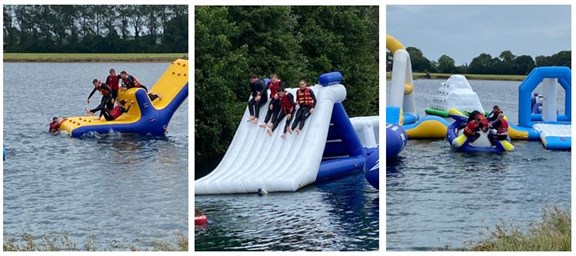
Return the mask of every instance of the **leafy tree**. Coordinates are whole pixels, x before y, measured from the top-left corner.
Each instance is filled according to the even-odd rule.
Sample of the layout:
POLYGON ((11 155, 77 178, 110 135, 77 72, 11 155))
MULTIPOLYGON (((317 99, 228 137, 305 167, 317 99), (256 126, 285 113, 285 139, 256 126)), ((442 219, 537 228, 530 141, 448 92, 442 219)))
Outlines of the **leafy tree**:
POLYGON ((443 73, 457 73, 457 70, 455 66, 455 60, 450 57, 446 55, 442 55, 438 60, 438 64, 437 68, 438 72, 443 73))
POLYGON ((431 63, 427 58, 423 56, 423 54, 421 50, 415 47, 407 47, 406 50, 409 53, 412 65, 412 68, 414 72, 422 72, 425 70, 430 70, 431 68, 431 63))
POLYGON ((536 65, 534 60, 531 56, 525 55, 521 55, 514 59, 512 66, 512 70, 513 74, 524 75, 528 74, 536 65))

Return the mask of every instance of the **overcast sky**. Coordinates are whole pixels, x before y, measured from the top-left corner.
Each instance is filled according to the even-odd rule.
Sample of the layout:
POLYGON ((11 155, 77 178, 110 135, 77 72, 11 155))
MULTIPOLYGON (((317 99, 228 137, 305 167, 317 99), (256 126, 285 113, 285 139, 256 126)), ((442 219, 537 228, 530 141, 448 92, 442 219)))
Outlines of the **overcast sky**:
POLYGON ((571 30, 571 15, 570 6, 498 6, 494 5, 476 6, 457 6, 453 5, 435 6, 409 5, 401 6, 388 5, 386 17, 387 34, 396 37, 405 47, 412 46, 420 48, 428 59, 437 61, 440 56, 445 54, 453 58, 457 65, 468 63, 481 53, 489 53, 494 57, 499 55, 503 50, 511 50, 514 55, 529 55, 533 57, 540 55, 551 55, 562 50, 571 50, 570 34, 571 30))

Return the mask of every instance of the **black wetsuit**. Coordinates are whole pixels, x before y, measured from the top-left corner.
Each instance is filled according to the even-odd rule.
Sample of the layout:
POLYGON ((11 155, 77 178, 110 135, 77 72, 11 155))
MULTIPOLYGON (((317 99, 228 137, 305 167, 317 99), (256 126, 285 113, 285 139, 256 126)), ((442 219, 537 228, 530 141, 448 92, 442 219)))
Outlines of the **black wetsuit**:
MULTIPOLYGON (((298 125, 299 123, 299 129, 302 130, 306 120, 310 115, 310 109, 314 108, 316 104, 317 101, 314 93, 310 88, 310 95, 313 101, 313 102, 311 106, 304 104, 299 104, 299 108, 297 112, 296 113, 294 120, 292 124, 292 130, 294 130, 298 125)), ((298 98, 297 101, 298 103, 298 98)))
POLYGON ((504 112, 500 111, 499 110, 496 114, 493 110, 488 116, 488 118, 487 116, 488 121, 492 122, 497 120, 498 119, 498 115, 504 112))
MULTIPOLYGON (((278 97, 278 99, 274 99, 272 94, 270 98, 269 108, 268 108, 264 123, 268 123, 270 120, 273 124, 277 118, 280 111, 280 101, 278 97), (272 109, 270 109, 270 106, 272 106, 272 109)), ((284 81, 280 81, 280 88, 284 88, 284 81)), ((277 94, 279 92, 276 92, 276 96, 277 94)))
MULTIPOLYGON (((273 122, 273 126, 271 130, 274 131, 282 120, 283 118, 289 114, 293 115, 295 105, 292 107, 290 111, 285 111, 280 109, 280 103, 278 108, 279 112, 277 117, 275 121, 273 122)), ((290 121, 292 120, 292 116, 289 118, 287 118, 284 128, 283 133, 287 133, 287 129, 290 125, 290 121)), ((294 102, 294 98, 292 94, 288 93, 286 93, 284 97, 286 97, 292 102, 294 102)))
POLYGON ((98 111, 101 111, 99 117, 103 116, 106 109, 112 109, 113 107, 113 103, 111 95, 111 91, 110 87, 106 84, 102 83, 98 86, 100 87, 95 87, 88 97, 89 100, 97 90, 102 92, 102 96, 100 104, 94 109, 90 110, 90 112, 94 113, 98 111), (103 90, 104 92, 101 91, 103 90))
POLYGON ((251 116, 255 116, 257 119, 259 116, 260 107, 267 103, 268 98, 267 95, 267 91, 268 87, 264 82, 263 80, 259 79, 254 83, 250 83, 250 89, 252 98, 250 99, 248 103, 249 111, 251 116), (260 100, 258 101, 255 100, 255 97, 258 96, 258 92, 260 92, 260 100))
POLYGON ((143 88, 146 92, 148 95, 150 99, 151 102, 160 97, 156 94, 150 93, 148 93, 148 90, 146 86, 140 83, 139 84, 137 87, 135 82, 136 80, 133 76, 129 75, 128 75, 126 79, 127 80, 126 82, 120 77, 122 83, 126 89, 137 88, 143 88))
MULTIPOLYGON (((492 133, 493 132, 489 133, 488 137, 492 143, 496 140, 505 140, 509 137, 508 136, 507 134, 502 134, 492 133)), ((502 123, 499 119, 492 124, 492 128, 497 129, 502 125, 502 123)))

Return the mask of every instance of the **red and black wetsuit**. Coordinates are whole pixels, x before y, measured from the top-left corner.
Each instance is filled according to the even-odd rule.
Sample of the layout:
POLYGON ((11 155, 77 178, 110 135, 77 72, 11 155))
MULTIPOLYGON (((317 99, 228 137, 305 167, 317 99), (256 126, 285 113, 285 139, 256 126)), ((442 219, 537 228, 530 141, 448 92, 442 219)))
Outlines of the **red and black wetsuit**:
MULTIPOLYGON (((295 108, 295 104, 293 95, 287 92, 286 92, 284 96, 280 98, 279 99, 280 102, 279 113, 276 119, 273 124, 272 131, 274 131, 285 116, 294 114, 293 113, 295 108)), ((289 127, 292 116, 289 118, 287 118, 283 133, 286 133, 288 127, 289 127)))
POLYGON ((52 121, 49 126, 49 131, 50 133, 54 133, 58 132, 59 128, 60 127, 62 123, 65 119, 63 119, 59 121, 52 121))
POLYGON ((134 88, 143 88, 147 93, 148 91, 147 87, 141 84, 136 78, 131 75, 127 75, 126 78, 121 78, 122 80, 123 86, 127 88, 127 89, 134 88))
POLYGON ((275 99, 274 96, 276 96, 281 84, 283 84, 283 82, 279 80, 275 82, 269 81, 268 86, 270 90, 270 102, 269 106, 272 106, 272 109, 269 107, 265 118, 264 123, 268 123, 268 122, 271 118, 271 122, 274 123, 278 115, 280 106, 280 101, 279 99, 275 99))
POLYGON ((480 133, 478 133, 480 126, 475 120, 471 120, 473 121, 468 122, 463 131, 464 135, 471 139, 470 140, 471 143, 480 137, 480 133))
POLYGON ((489 134, 489 139, 493 142, 495 139, 500 140, 506 140, 508 136, 508 130, 509 126, 508 122, 504 119, 500 119, 502 120, 498 120, 492 124, 492 127, 496 129, 496 134, 489 134))
POLYGON ((119 75, 109 75, 106 79, 106 83, 111 89, 111 95, 113 99, 116 99, 118 95, 119 87, 119 79, 121 79, 121 76, 119 75))
POLYGON ((497 120, 499 115, 499 114, 504 113, 499 109, 495 111, 494 110, 490 113, 488 117, 488 121, 492 122, 497 120))
POLYGON ((304 89, 298 89, 296 95, 296 102, 300 105, 292 124, 293 131, 299 124, 299 129, 302 130, 306 120, 310 114, 310 109, 315 107, 317 101, 314 92, 308 87, 304 89))
POLYGON ((129 111, 131 105, 129 105, 128 108, 126 108, 122 106, 116 106, 111 110, 106 111, 104 114, 104 116, 107 121, 111 121, 116 119, 123 114, 129 111))
POLYGON ((255 116, 257 118, 259 117, 259 113, 261 106, 263 106, 266 102, 267 104, 267 90, 268 88, 264 81, 260 79, 259 78, 256 82, 252 83, 250 83, 251 98, 248 103, 249 111, 251 116, 255 116), (260 100, 256 102, 255 97, 259 95, 260 96, 261 96, 260 100))
POLYGON ((100 103, 98 107, 94 109, 90 110, 90 112, 94 113, 97 111, 101 111, 100 116, 100 117, 104 115, 103 111, 104 112, 107 109, 111 109, 113 108, 113 104, 111 95, 111 91, 110 87, 106 84, 104 83, 100 83, 100 85, 96 86, 93 90, 88 97, 89 100, 95 92, 98 91, 102 94, 102 98, 100 103))

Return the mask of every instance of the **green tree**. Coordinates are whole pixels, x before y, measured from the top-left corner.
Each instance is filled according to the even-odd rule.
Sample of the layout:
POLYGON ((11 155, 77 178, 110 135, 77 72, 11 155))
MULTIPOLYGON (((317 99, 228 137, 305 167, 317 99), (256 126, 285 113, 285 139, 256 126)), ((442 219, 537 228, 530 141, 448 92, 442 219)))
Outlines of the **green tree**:
POLYGON ((469 73, 474 74, 489 74, 493 73, 494 69, 494 62, 492 56, 489 54, 483 53, 478 56, 474 58, 473 59, 469 66, 468 71, 469 73))
POLYGON ((413 71, 416 72, 423 72, 426 70, 430 70, 431 68, 431 62, 427 58, 423 56, 423 54, 421 50, 415 47, 407 47, 406 50, 409 53, 411 61, 413 71))
POLYGON ((442 55, 438 60, 438 64, 437 68, 438 72, 443 73, 457 73, 457 69, 456 68, 454 59, 446 55, 442 55))
POLYGON ((527 74, 536 66, 535 63, 534 59, 530 56, 526 55, 521 55, 514 59, 512 67, 512 74, 522 75, 526 75, 527 74))

